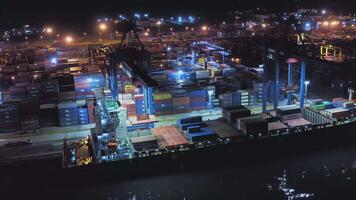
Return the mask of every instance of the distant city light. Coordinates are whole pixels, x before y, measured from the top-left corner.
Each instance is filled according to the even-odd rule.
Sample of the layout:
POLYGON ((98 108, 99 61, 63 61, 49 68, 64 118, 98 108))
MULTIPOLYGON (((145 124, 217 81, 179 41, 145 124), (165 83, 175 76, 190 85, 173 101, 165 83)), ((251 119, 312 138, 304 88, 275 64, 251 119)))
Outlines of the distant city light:
POLYGON ((326 10, 324 8, 322 11, 322 14, 326 14, 326 10))
POLYGON ((335 26, 339 24, 339 21, 333 21, 329 24, 332 26, 335 26))
POLYGON ((68 43, 72 43, 74 40, 72 36, 66 36, 65 38, 65 42, 68 43))
POLYGON ((207 26, 203 26, 200 28, 204 31, 207 31, 208 29, 208 27, 207 26))
POLYGON ((183 22, 181 21, 183 21, 181 16, 178 17, 178 22, 181 23, 183 22))
POLYGON ((51 34, 53 31, 53 29, 49 27, 50 28, 46 28, 46 32, 47 34, 51 34))
POLYGON ((161 21, 157 21, 156 23, 157 25, 161 25, 163 23, 161 21))
POLYGON ((101 23, 99 26, 99 29, 102 31, 106 31, 107 29, 107 25, 105 23, 101 23))
POLYGON ((148 32, 144 32, 144 36, 148 36, 150 34, 148 32))
POLYGON ((325 26, 329 26, 329 22, 328 21, 324 21, 323 24, 325 26))

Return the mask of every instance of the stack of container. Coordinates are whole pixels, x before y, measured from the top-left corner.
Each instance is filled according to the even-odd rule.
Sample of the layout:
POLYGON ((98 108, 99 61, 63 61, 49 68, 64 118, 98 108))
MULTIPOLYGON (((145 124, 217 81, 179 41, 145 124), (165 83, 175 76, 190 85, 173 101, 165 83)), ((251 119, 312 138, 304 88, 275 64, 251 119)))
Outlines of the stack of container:
POLYGON ((58 84, 57 80, 52 80, 54 81, 50 81, 42 82, 42 87, 41 102, 48 103, 57 102, 58 96, 58 84))
POLYGON ((58 104, 59 123, 59 124, 61 127, 68 126, 76 125, 79 123, 78 120, 78 112, 77 103, 74 101, 70 102, 63 102, 58 104))
POLYGON ((94 101, 95 100, 87 99, 86 100, 88 115, 88 122, 90 123, 94 123, 95 121, 95 113, 94 108, 95 110, 94 101))
POLYGON ((196 80, 196 73, 193 71, 187 71, 189 72, 185 72, 177 73, 180 75, 179 78, 181 80, 188 80, 192 81, 196 80))
POLYGON ((353 102, 345 102, 342 104, 342 108, 349 109, 353 109, 355 106, 353 102))
POLYGON ((168 75, 163 72, 159 71, 157 72, 153 72, 150 74, 151 78, 159 82, 166 81, 167 77, 167 76, 168 75))
POLYGON ((334 98, 333 101, 334 106, 338 108, 338 107, 342 107, 342 106, 346 101, 347 103, 347 99, 343 99, 345 98, 337 97, 339 98, 334 98))
POLYGON ((240 90, 236 92, 223 93, 225 94, 219 95, 220 105, 223 107, 231 107, 240 105, 247 106, 249 105, 249 96, 248 92, 243 90, 240 90))
POLYGON ((196 73, 196 79, 208 79, 210 76, 210 74, 208 70, 202 70, 194 72, 196 73))
POLYGON ((247 117, 251 115, 251 111, 245 107, 243 106, 233 106, 235 107, 223 108, 222 113, 223 118, 229 123, 234 125, 236 123, 236 119, 241 118, 247 117))
POLYGON ((100 88, 104 88, 105 86, 105 78, 103 74, 99 73, 92 73, 88 75, 89 77, 89 84, 90 88, 95 88, 93 89, 100 88))
POLYGON ((324 110, 325 108, 325 104, 324 106, 323 100, 319 99, 315 99, 317 100, 312 100, 311 103, 311 107, 314 109, 319 111, 320 110, 324 110))
POLYGON ((10 88, 10 90, 11 100, 16 101, 20 101, 25 99, 26 97, 26 87, 22 86, 14 86, 10 88))
POLYGON ((40 125, 41 127, 58 126, 58 112, 57 103, 43 103, 41 104, 40 105, 40 125))
POLYGON ((40 83, 31 83, 33 84, 29 84, 26 88, 26 94, 27 98, 39 98, 41 94, 41 90, 42 88, 40 83))
POLYGON ((174 94, 173 97, 173 113, 176 114, 185 113, 189 112, 190 98, 185 94, 174 94))
POLYGON ((325 110, 325 114, 329 117, 337 120, 343 120, 350 117, 351 115, 350 111, 348 109, 342 108, 335 108, 333 109, 325 110))
POLYGON ((19 116, 17 107, 10 105, 8 106, 6 106, 0 107, 0 133, 10 133, 15 132, 19 130, 19 116))
POLYGON ((224 78, 225 77, 230 76, 234 76, 237 72, 238 71, 234 68, 224 68, 222 72, 224 78))
POLYGON ((173 72, 173 71, 167 74, 167 79, 168 81, 172 81, 172 82, 176 81, 180 79, 180 74, 177 72, 173 72))
POLYGON ((189 91, 190 103, 190 111, 196 111, 205 110, 206 102, 206 90, 191 90, 193 91, 189 91))
POLYGON ((172 96, 170 92, 157 92, 155 93, 154 94, 154 110, 156 115, 168 115, 172 114, 173 108, 172 96))
POLYGON ((134 97, 136 108, 136 115, 138 120, 141 119, 143 119, 147 117, 146 107, 145 106, 144 95, 135 95, 134 97))
POLYGON ((293 105, 289 105, 285 106, 281 106, 276 109, 276 116, 283 121, 286 120, 301 118, 301 108, 299 106, 293 105))
POLYGON ((74 76, 75 93, 76 97, 79 99, 85 98, 87 96, 93 95, 91 89, 90 84, 90 80, 88 76, 76 76, 75 78, 74 76))
POLYGON ((324 107, 324 109, 330 109, 335 108, 334 104, 328 101, 323 101, 324 107))
POLYGON ((102 72, 101 71, 98 65, 89 65, 88 67, 87 65, 87 69, 88 73, 102 72))
POLYGON ((57 77, 58 81, 59 88, 59 92, 64 92, 73 91, 75 90, 74 83, 74 79, 73 75, 69 74, 64 74, 61 76, 57 77))
POLYGON ((232 93, 230 92, 228 93, 220 94, 219 97, 219 99, 221 107, 226 108, 231 107, 233 106, 232 97, 232 93))
POLYGON ((134 94, 135 92, 135 86, 131 84, 128 84, 124 86, 124 90, 125 94, 134 94))
POLYGON ((83 107, 79 108, 78 109, 78 123, 82 125, 83 124, 88 124, 89 122, 88 113, 88 109, 83 107))
POLYGON ((127 112, 127 116, 136 116, 136 109, 135 102, 132 100, 127 100, 123 101, 120 101, 121 105, 126 108, 127 112))
POLYGON ((263 100, 263 83, 255 83, 253 84, 253 88, 254 102, 257 103, 261 103, 263 100))
POLYGON ((240 121, 240 130, 246 135, 251 135, 258 136, 266 134, 268 131, 268 124, 266 120, 260 117, 254 118, 256 117, 252 117, 250 118, 246 118, 240 121))
POLYGON ((20 105, 20 110, 19 110, 21 121, 20 120, 21 126, 21 128, 24 130, 35 130, 39 128, 40 128, 40 105, 38 101, 22 101, 20 105))
POLYGON ((220 70, 219 70, 215 68, 208 69, 210 70, 210 76, 213 77, 217 77, 222 75, 220 70))
POLYGON ((243 90, 241 90, 237 91, 237 92, 233 94, 233 104, 235 105, 239 105, 248 106, 249 104, 249 95, 247 91, 243 90))
POLYGON ((193 117, 188 117, 182 118, 177 121, 178 126, 183 130, 187 130, 189 128, 187 127, 194 126, 198 126, 202 127, 203 125, 202 117, 200 116, 195 116, 193 117))

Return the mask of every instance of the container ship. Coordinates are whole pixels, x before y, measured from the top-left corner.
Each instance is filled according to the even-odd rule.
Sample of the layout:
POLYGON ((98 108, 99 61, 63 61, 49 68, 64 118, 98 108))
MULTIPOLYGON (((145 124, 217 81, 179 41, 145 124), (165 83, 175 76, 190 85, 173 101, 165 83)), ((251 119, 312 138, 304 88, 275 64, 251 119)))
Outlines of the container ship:
MULTIPOLYGON (((148 125, 158 123, 157 118, 150 116, 146 119, 148 127, 135 128, 131 127, 118 127, 128 129, 130 136, 122 135, 118 130, 118 135, 105 132, 106 127, 98 125, 87 138, 77 142, 64 142, 64 148, 62 166, 74 171, 94 168, 98 171, 106 171, 110 168, 116 166, 122 169, 147 169, 147 166, 161 166, 165 163, 168 167, 173 162, 176 167, 183 163, 196 164, 203 162, 222 159, 237 160, 259 154, 264 156, 268 152, 274 154, 283 152, 287 148, 307 149, 319 146, 326 146, 353 139, 356 132, 356 110, 354 104, 342 98, 335 98, 332 102, 320 100, 314 100, 302 108, 297 105, 287 105, 278 107, 275 111, 253 114, 247 106, 238 105, 229 107, 223 107, 214 111, 222 115, 210 118, 214 115, 198 115, 194 112, 189 114, 194 116, 183 117, 167 125, 148 125)), ((104 100, 98 103, 105 110, 111 110, 111 118, 121 106, 113 106, 117 108, 105 108, 109 104, 104 100)), ((102 115, 98 108, 96 117, 102 115)), ((133 126, 140 126, 143 124, 137 124, 133 126)))

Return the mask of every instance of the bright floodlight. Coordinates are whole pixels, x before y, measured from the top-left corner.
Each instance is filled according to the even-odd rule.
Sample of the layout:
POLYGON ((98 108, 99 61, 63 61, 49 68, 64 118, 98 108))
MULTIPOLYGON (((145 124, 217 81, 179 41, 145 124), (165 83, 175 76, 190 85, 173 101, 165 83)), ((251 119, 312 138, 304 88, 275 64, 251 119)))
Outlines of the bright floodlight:
POLYGON ((311 82, 307 80, 303 83, 305 83, 305 85, 309 85, 310 83, 311 82))
POLYGON ((99 26, 99 28, 102 32, 103 31, 107 30, 107 25, 105 23, 101 23, 99 26))
POLYGON ((52 58, 51 61, 52 64, 57 64, 57 59, 56 58, 52 58))
POLYGON ((47 28, 46 31, 47 34, 51 34, 53 31, 53 29, 51 28, 47 28))
POLYGON ((73 41, 73 37, 71 36, 66 36, 65 38, 65 42, 68 43, 72 43, 73 41))

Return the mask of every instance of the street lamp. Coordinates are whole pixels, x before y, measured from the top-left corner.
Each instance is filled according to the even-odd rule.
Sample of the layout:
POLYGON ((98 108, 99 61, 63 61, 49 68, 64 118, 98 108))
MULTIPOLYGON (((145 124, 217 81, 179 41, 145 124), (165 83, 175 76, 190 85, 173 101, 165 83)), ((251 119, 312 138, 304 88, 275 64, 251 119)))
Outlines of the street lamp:
POLYGON ((158 21, 156 22, 158 30, 158 36, 160 33, 160 25, 163 23, 160 21, 158 21))
POLYGON ((100 23, 99 26, 100 31, 106 31, 107 29, 107 25, 104 23, 100 23))
POLYGON ((65 43, 69 44, 73 42, 73 40, 74 40, 72 36, 66 36, 65 39, 65 43))
POLYGON ((307 101, 307 92, 308 86, 310 83, 309 79, 308 81, 307 79, 304 83, 305 85, 305 104, 307 101))
POLYGON ((51 34, 53 33, 53 29, 49 27, 47 28, 46 29, 46 33, 50 35, 51 34))

